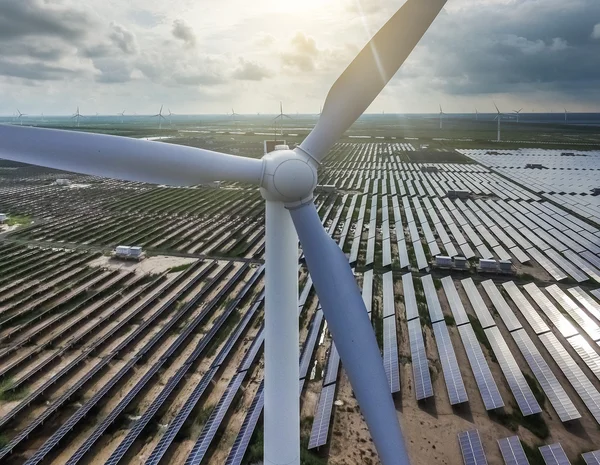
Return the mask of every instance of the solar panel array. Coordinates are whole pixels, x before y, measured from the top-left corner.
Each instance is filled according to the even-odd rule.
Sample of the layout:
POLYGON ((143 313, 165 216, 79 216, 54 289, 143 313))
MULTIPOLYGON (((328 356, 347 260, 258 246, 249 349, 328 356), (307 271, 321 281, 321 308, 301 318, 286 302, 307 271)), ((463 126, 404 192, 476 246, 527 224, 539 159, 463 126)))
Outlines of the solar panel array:
POLYGON ((537 348, 524 329, 512 332, 512 336, 537 380, 556 412, 562 422, 571 421, 582 417, 564 389, 537 348))
POLYGON ((566 455, 563 448, 559 443, 554 443, 556 444, 547 445, 539 447, 539 450, 546 464, 547 465, 571 465, 571 463, 566 455))
POLYGON ((600 341, 600 327, 595 321, 556 285, 552 285, 545 288, 545 289, 560 305, 578 325, 581 328, 586 332, 593 341, 600 341))
POLYGON ((432 324, 441 363, 447 390, 451 405, 467 402, 468 398, 466 390, 461 375, 456 356, 446 324, 443 320, 432 324))
POLYGON ((411 320, 419 316, 418 308, 412 275, 412 273, 407 273, 402 276, 403 289, 404 299, 404 304, 406 312, 406 316, 407 320, 411 320))
POLYGON ((394 287, 392 270, 383 274, 383 318, 395 315, 394 292, 394 287))
POLYGON ((390 316, 390 317, 383 319, 383 363, 390 387, 392 393, 399 392, 400 388, 399 363, 398 354, 398 346, 396 330, 396 320, 395 315, 390 316))
POLYGON ((568 290, 579 303, 581 305, 593 316, 600 322, 600 304, 597 302, 588 294, 579 287, 569 288, 568 290))
POLYGON ((514 331, 523 327, 508 304, 505 300, 492 280, 488 280, 481 282, 482 286, 488 295, 498 313, 509 331, 514 331))
POLYGON ((503 286, 521 313, 525 318, 536 334, 540 334, 551 330, 538 313, 513 281, 503 283, 503 286))
POLYGON ((494 353, 520 409, 523 415, 526 416, 538 413, 542 411, 533 393, 503 337, 497 327, 485 328, 485 332, 494 353))
POLYGON ((471 278, 462 279, 461 283, 465 291, 481 325, 484 328, 495 326, 495 322, 484 301, 476 288, 475 284, 471 278))
POLYGON ((586 464, 587 465, 600 465, 600 450, 596 450, 598 451, 593 451, 582 454, 582 456, 586 464))
POLYGON ((570 355, 558 340, 552 333, 546 333, 539 336, 541 341, 588 409, 597 422, 600 424, 600 394, 570 355))
POLYGON ((529 465, 529 462, 524 451, 520 440, 518 436, 512 436, 498 440, 498 444, 503 458, 506 465, 529 465))
POLYGON ((433 396, 433 390, 426 353, 423 336, 421 329, 420 319, 416 318, 407 322, 412 362, 413 377, 416 399, 421 400, 433 396))
POLYGON ((477 430, 472 430, 459 433, 458 438, 461 451, 463 458, 464 465, 487 465, 487 460, 483 448, 479 434, 477 430))
POLYGON ((446 296, 450 306, 456 325, 460 326, 460 325, 464 324, 469 323, 469 320, 459 295, 454 284, 454 282, 451 276, 447 276, 441 279, 444 290, 446 296))
POLYGON ((471 324, 465 324, 458 327, 459 332, 469 360, 469 362, 485 406, 486 410, 490 410, 502 407, 505 405, 490 369, 487 361, 480 346, 471 324))
POLYGON ((336 383, 323 387, 320 395, 315 417, 313 421, 311 433, 308 446, 308 449, 312 449, 326 444, 328 438, 329 424, 331 420, 332 409, 336 388, 336 383))
POLYGON ((579 335, 568 338, 567 340, 594 375, 600 380, 600 356, 596 350, 594 350, 584 337, 579 335))
POLYGON ((524 286, 524 288, 530 296, 542 310, 551 322, 564 337, 569 337, 578 334, 578 332, 575 328, 566 318, 551 302, 534 283, 529 283, 524 286))
POLYGON ((431 275, 426 275, 421 278, 421 280, 428 308, 431 322, 433 323, 444 320, 444 316, 442 312, 440 303, 438 298, 436 289, 431 275))

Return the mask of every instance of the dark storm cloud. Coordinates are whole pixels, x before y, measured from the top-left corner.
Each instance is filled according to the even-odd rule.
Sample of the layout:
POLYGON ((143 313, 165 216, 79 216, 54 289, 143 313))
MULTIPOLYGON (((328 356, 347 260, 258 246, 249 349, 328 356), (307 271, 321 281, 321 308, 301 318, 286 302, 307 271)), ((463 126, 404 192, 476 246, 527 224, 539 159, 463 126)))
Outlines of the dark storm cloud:
POLYGON ((0 59, 0 75, 12 77, 21 78, 28 80, 46 81, 63 79, 67 75, 72 75, 74 71, 61 67, 48 65, 41 63, 16 63, 2 59, 0 59))
POLYGON ((81 10, 67 7, 40 0, 0 0, 0 40, 31 36, 53 36, 71 40, 75 40, 83 36, 87 28, 92 25, 92 21, 88 14, 81 10))
POLYGON ((515 92, 536 89, 575 94, 600 86, 600 51, 598 41, 593 39, 593 30, 600 17, 600 3, 596 0, 520 0, 508 5, 479 5, 448 13, 442 13, 423 41, 427 48, 418 54, 421 73, 449 94, 469 94, 515 92))

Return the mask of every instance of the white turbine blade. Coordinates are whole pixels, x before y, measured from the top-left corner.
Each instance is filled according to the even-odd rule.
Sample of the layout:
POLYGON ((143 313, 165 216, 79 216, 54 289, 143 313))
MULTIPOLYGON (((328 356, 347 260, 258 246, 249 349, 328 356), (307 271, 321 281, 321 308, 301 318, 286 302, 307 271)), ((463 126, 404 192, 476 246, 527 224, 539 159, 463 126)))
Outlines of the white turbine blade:
POLYGON ((0 158, 20 162, 91 175, 125 180, 178 186, 193 185, 208 181, 226 180, 260 184, 264 164, 261 160, 225 154, 186 146, 121 137, 81 132, 0 125, 0 158))
POLYGON ((444 5, 447 0, 408 0, 399 10, 377 33, 361 51, 333 85, 326 98, 321 117, 313 130, 299 147, 319 163, 333 145, 369 106, 397 71, 419 41, 444 5))
POLYGON ((496 102, 493 102, 498 114, 500 114, 500 111, 495 103, 496 102))

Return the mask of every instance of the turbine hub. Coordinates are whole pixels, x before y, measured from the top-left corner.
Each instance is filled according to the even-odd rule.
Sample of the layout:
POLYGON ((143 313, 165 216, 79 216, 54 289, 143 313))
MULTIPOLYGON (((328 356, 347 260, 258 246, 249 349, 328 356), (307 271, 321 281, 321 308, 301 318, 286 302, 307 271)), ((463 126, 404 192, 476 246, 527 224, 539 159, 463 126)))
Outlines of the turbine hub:
POLYGON ((262 158, 265 165, 261 187, 261 193, 266 200, 279 201, 283 202, 288 206, 297 206, 312 200, 312 195, 317 183, 317 171, 310 162, 308 157, 304 156, 302 152, 298 152, 287 149, 273 151, 262 158))

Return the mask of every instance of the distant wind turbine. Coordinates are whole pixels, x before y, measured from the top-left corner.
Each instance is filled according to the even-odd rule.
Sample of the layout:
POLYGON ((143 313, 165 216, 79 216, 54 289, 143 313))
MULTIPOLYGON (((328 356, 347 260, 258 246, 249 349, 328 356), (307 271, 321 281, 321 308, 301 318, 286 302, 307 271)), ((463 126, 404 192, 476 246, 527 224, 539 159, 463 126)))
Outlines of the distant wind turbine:
POLYGON ((439 117, 440 129, 443 129, 443 116, 445 113, 443 111, 441 104, 440 105, 440 110, 439 117))
POLYGON ((117 114, 117 115, 121 116, 121 124, 123 124, 123 119, 125 114, 125 110, 123 110, 123 111, 117 114))
POLYGON ((475 107, 475 111, 476 121, 478 121, 478 111, 475 107))
POLYGON ((163 120, 167 119, 162 115, 163 105, 161 105, 160 109, 158 114, 151 116, 153 117, 157 117, 159 125, 158 123, 158 126, 159 130, 162 129, 162 120, 163 120))
POLYGON ((517 114, 516 115, 517 123, 519 123, 520 112, 524 109, 522 108, 518 110, 513 110, 513 113, 517 114))
POLYGON ((564 109, 565 123, 569 124, 568 123, 568 113, 569 113, 565 107, 564 109))
POLYGON ((500 142, 501 140, 501 120, 503 115, 505 114, 501 113, 494 101, 494 105, 497 111, 497 115, 495 119, 496 119, 498 123, 497 130, 497 142, 500 142))
POLYGON ((71 118, 76 118, 77 123, 77 127, 79 127, 80 118, 84 116, 80 114, 79 107, 77 107, 77 111, 76 112, 71 118))
POLYGON ((22 124, 22 117, 27 115, 23 113, 22 114, 18 108, 17 110, 17 119, 19 122, 21 126, 22 124))
POLYGON ((168 115, 169 117, 169 123, 171 127, 172 125, 172 116, 173 114, 170 109, 168 109, 169 113, 168 115))
POLYGON ((280 114, 276 116, 273 120, 275 123, 275 127, 279 119, 281 122, 281 133, 283 136, 283 122, 284 118, 293 119, 288 115, 283 113, 282 102, 280 102, 280 114))

